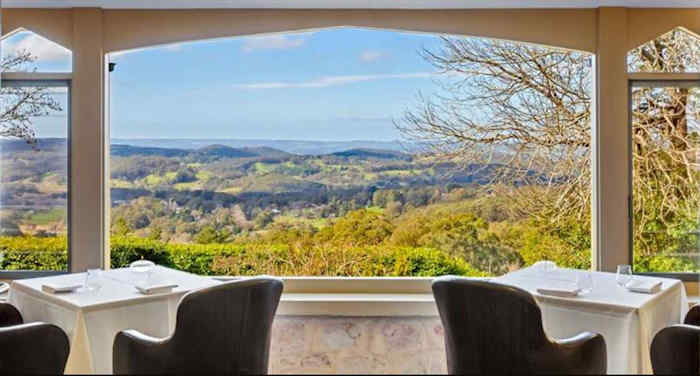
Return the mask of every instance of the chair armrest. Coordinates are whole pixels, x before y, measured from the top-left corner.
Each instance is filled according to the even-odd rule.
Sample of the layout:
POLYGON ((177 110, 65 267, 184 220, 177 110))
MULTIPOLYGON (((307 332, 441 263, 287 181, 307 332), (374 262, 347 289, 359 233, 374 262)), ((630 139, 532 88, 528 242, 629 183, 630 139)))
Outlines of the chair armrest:
POLYGON ((553 341, 550 346, 538 354, 538 372, 543 369, 542 373, 573 374, 605 374, 607 370, 607 357, 606 344, 604 339, 600 334, 584 332, 570 338, 553 341))
POLYGON ((651 345, 651 357, 654 374, 698 374, 699 369, 700 351, 700 327, 692 325, 679 324, 664 328, 655 335, 651 345))
POLYGON ((113 346, 113 372, 116 374, 152 374, 157 373, 161 374, 168 373, 169 355, 169 338, 156 338, 146 335, 135 330, 125 330, 118 333, 115 338, 113 346))
POLYGON ((688 312, 685 317, 684 322, 684 324, 691 325, 700 326, 700 305, 694 305, 688 312))
POLYGON ((12 326, 16 325, 23 324, 23 319, 19 311, 12 304, 6 303, 0 303, 0 327, 12 326))

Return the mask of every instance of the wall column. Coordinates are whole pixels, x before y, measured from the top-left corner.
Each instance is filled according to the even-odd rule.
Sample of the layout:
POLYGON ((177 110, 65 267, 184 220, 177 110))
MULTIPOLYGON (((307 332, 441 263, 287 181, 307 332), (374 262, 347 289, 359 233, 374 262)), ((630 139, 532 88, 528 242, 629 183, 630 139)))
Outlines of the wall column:
POLYGON ((103 187, 106 182, 104 176, 104 123, 103 118, 104 80, 103 25, 102 10, 95 8, 73 8, 73 70, 71 116, 71 183, 70 244, 72 249, 71 272, 79 272, 91 268, 105 267, 104 236, 104 192, 103 187))
POLYGON ((629 237, 629 194, 630 178, 628 128, 628 88, 626 63, 627 49, 627 9, 601 7, 598 11, 598 32, 596 65, 596 121, 593 134, 593 196, 592 200, 593 220, 593 269, 605 271, 615 271, 616 265, 629 263, 630 242, 629 237))

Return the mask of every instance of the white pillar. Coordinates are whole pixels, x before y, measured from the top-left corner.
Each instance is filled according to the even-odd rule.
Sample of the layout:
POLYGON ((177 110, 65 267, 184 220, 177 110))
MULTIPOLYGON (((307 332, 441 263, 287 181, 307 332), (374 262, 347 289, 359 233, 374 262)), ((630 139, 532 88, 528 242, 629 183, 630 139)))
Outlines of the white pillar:
POLYGON ((596 120, 593 135, 593 195, 592 199, 593 217, 593 269, 613 272, 617 264, 626 264, 630 262, 630 228, 628 200, 630 182, 628 100, 628 87, 626 61, 627 51, 627 8, 599 8, 597 53, 596 60, 596 83, 595 108, 596 120))
POLYGON ((71 152, 72 156, 70 176, 71 194, 70 230, 71 262, 71 272, 77 272, 105 266, 104 237, 104 182, 104 123, 103 119, 104 67, 102 10, 94 8, 73 8, 73 70, 71 116, 71 152))

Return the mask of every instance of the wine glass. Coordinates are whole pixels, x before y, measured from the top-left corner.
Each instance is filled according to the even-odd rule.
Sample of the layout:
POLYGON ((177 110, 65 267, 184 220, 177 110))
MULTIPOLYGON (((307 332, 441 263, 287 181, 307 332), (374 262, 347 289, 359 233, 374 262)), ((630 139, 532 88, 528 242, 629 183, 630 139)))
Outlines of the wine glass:
POLYGON ((616 281, 619 286, 623 287, 627 285, 632 279, 632 270, 631 265, 624 264, 617 266, 617 270, 616 281))
POLYGON ((593 289, 593 280, 592 273, 588 271, 583 271, 578 273, 577 272, 576 286, 579 290, 581 294, 586 294, 590 293, 593 289))

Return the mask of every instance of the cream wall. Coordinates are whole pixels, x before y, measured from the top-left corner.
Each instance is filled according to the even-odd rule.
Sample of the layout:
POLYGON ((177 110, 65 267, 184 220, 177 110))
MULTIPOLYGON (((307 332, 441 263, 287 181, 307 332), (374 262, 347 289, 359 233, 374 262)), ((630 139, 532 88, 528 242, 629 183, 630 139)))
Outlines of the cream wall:
POLYGON ((628 221, 629 182, 627 77, 625 59, 628 50, 677 26, 682 26, 700 35, 700 9, 654 9, 620 8, 536 10, 171 10, 104 10, 93 8, 75 8, 67 10, 32 9, 3 9, 3 32, 7 33, 21 27, 34 31, 72 50, 74 58, 72 120, 72 183, 71 242, 73 249, 72 271, 81 271, 89 267, 106 266, 105 237, 106 193, 103 189, 105 181, 105 102, 104 55, 109 52, 161 44, 229 36, 343 26, 371 27, 480 36, 541 44, 596 53, 596 110, 594 178, 595 193, 594 220, 594 264, 597 269, 611 271, 620 263, 627 263, 629 254, 628 221))
POLYGON ((151 11, 131 10, 106 10, 105 14, 105 50, 110 51, 136 48, 165 43, 241 35, 346 26, 393 29, 481 36, 522 41, 595 52, 595 40, 596 14, 594 10, 513 10, 501 11, 479 10, 264 10, 155 10, 151 11), (153 29, 153 25, 158 25, 158 29, 153 29), (559 30, 555 34, 550 30, 559 30))

